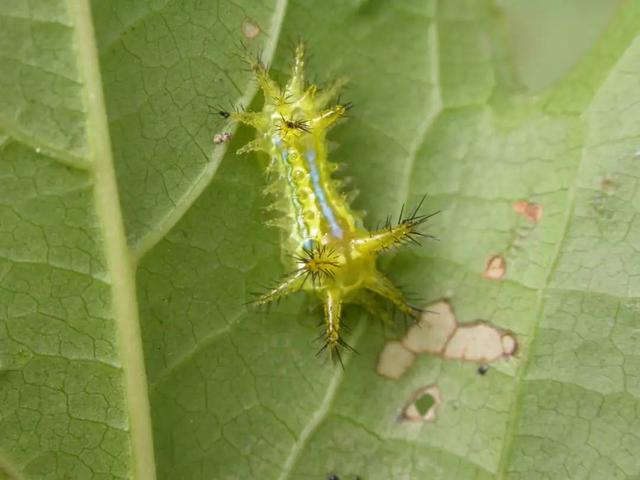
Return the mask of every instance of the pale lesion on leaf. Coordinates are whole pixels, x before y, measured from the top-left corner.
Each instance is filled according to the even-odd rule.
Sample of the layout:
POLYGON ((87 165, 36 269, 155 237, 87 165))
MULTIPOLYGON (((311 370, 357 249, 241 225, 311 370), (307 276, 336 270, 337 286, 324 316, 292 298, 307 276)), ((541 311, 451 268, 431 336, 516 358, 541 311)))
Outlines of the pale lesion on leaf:
POLYGON ((447 360, 457 360, 484 365, 512 358, 518 351, 518 340, 513 333, 480 320, 468 323, 459 323, 449 302, 442 300, 426 307, 416 324, 410 327, 405 336, 399 340, 392 340, 386 343, 378 358, 377 369, 378 374, 390 379, 397 379, 404 375, 418 355, 425 354, 435 355, 447 360))

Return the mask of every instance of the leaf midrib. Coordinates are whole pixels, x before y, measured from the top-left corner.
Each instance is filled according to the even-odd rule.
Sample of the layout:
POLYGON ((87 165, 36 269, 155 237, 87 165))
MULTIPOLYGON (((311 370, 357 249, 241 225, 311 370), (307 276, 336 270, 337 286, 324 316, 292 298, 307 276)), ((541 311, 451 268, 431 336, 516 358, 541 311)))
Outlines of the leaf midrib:
POLYGON ((83 98, 87 113, 87 130, 88 159, 92 168, 97 216, 102 228, 104 253, 112 289, 112 312, 116 329, 124 379, 125 401, 130 431, 133 478, 140 480, 154 480, 156 472, 147 384, 135 287, 136 283, 127 245, 122 212, 120 206, 101 78, 91 12, 88 0, 67 0, 67 5, 74 27, 75 44, 79 71, 83 87, 83 98))

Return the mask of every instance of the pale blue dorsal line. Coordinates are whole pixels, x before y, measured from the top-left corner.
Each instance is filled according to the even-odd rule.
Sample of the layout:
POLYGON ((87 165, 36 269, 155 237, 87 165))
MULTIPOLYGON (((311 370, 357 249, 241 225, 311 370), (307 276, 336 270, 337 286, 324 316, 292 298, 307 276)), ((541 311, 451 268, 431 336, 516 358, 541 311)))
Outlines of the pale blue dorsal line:
POLYGON ((323 187, 321 184, 320 174, 316 160, 316 154, 315 150, 308 150, 305 155, 308 163, 313 189, 324 217, 329 225, 333 236, 338 239, 343 239, 343 231, 337 221, 335 214, 328 201, 327 196, 323 187))

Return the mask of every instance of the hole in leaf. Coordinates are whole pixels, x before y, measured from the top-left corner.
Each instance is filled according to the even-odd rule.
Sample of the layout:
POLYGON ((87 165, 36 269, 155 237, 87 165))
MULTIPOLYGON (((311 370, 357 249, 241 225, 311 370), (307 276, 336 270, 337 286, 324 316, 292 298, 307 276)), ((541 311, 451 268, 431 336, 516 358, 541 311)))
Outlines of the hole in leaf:
POLYGON ((435 403, 435 400, 431 394, 427 393, 418 398, 415 403, 416 408, 422 417, 432 408, 435 403))
POLYGON ((437 385, 429 385, 416 391, 409 402, 405 407, 402 414, 401 419, 416 422, 431 422, 435 421, 438 407, 442 404, 442 398, 440 390, 437 385))

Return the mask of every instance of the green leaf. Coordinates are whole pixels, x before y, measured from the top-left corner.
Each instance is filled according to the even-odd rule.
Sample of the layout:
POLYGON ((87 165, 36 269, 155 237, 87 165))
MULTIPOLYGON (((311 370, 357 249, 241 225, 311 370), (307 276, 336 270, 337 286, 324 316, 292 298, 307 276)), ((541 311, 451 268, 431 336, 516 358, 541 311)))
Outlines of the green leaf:
POLYGON ((0 301, 0 478, 322 479, 334 472, 343 479, 567 479, 639 478, 640 437, 640 190, 637 167, 640 149, 640 6, 637 2, 557 1, 270 1, 205 2, 197 0, 93 2, 91 14, 85 1, 13 0, 0 6, 0 301), (347 356, 344 371, 314 357, 319 311, 301 294, 266 313, 246 308, 250 292, 283 273, 278 232, 264 226, 265 180, 258 160, 231 153, 253 135, 241 128, 227 144, 213 145, 212 135, 226 128, 209 105, 260 103, 241 56, 261 49, 275 76, 286 77, 290 40, 302 36, 311 46, 310 72, 321 82, 349 75, 348 99, 356 105, 350 119, 332 132, 333 158, 343 163, 362 193, 354 207, 366 210, 369 227, 428 193, 427 209, 442 210, 429 226, 438 239, 386 258, 383 269, 429 304, 447 298, 460 324, 479 320, 514 333, 520 348, 515 356, 495 362, 483 376, 475 364, 421 354, 398 380, 382 377, 375 369, 386 342, 404 337, 404 330, 386 331, 356 308, 348 308, 349 341, 360 353, 347 356), (415 399, 420 414, 435 408, 435 422, 402 420, 403 409, 415 399), (537 222, 517 214, 512 203, 523 199, 543 208, 537 222), (507 268, 502 280, 483 277, 487 261, 498 254, 507 268), (247 21, 261 30, 255 40, 244 37, 247 21), (439 395, 415 397, 433 384, 439 395))

